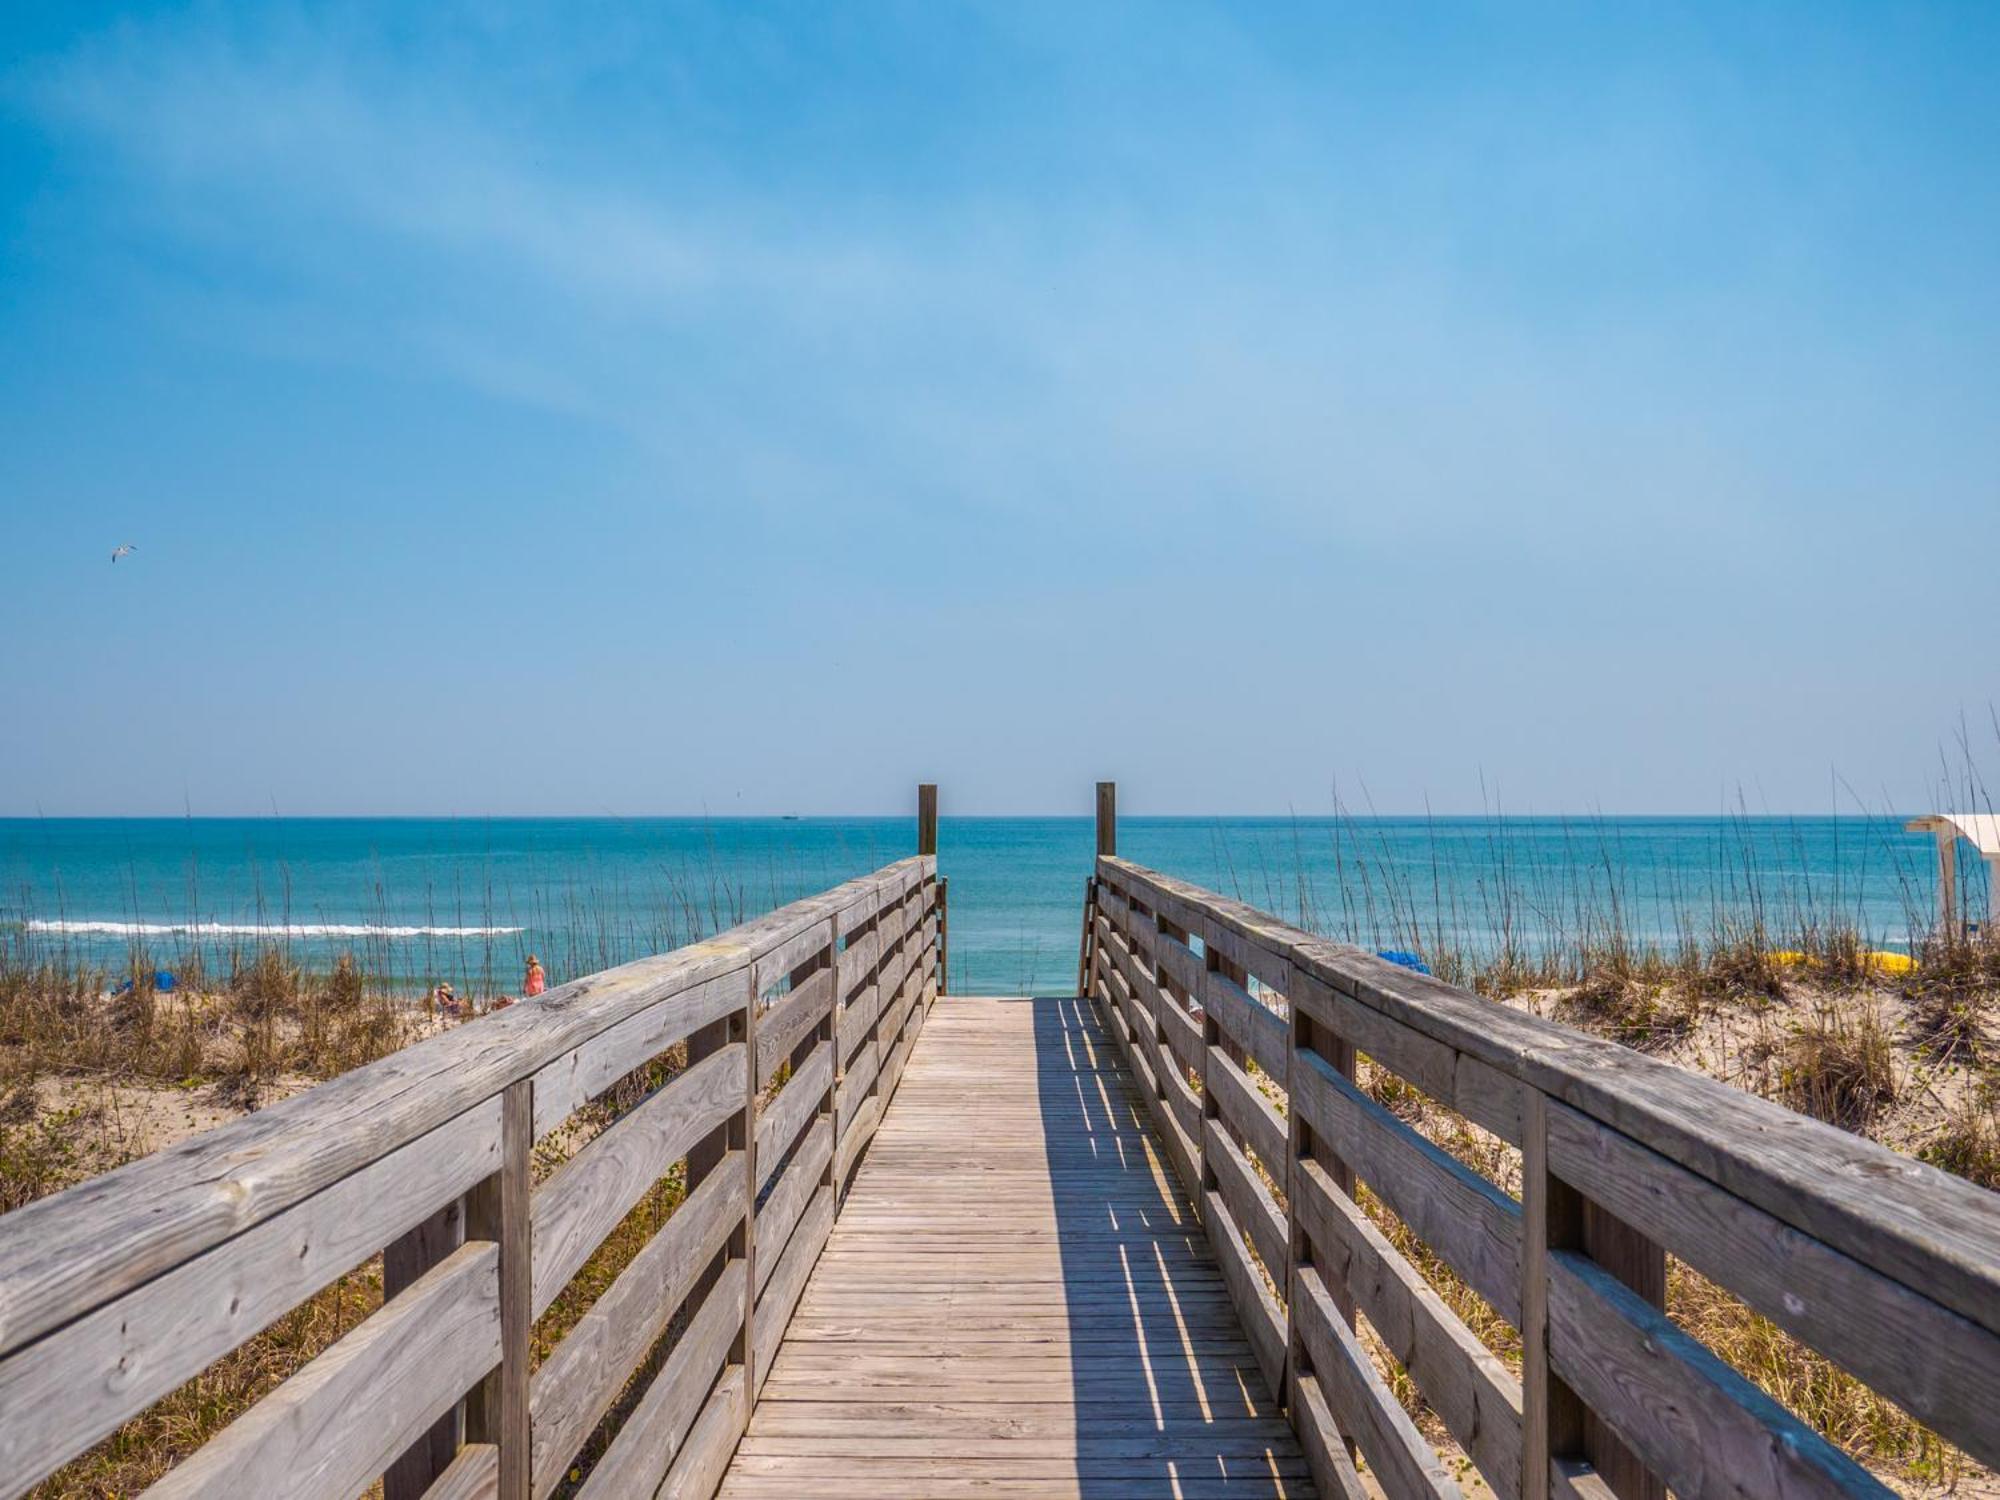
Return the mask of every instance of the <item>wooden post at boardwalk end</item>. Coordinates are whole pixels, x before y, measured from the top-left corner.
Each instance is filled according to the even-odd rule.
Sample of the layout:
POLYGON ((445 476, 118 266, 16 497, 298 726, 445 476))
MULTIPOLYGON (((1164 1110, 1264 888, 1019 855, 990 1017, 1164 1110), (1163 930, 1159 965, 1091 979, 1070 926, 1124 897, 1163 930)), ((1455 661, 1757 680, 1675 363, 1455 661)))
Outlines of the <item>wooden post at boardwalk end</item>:
MULTIPOLYGON (((921 783, 918 788, 918 855, 935 857, 938 850, 937 784, 921 783)), ((938 881, 938 934, 939 952, 937 974, 937 994, 946 993, 948 983, 948 912, 946 882, 940 874, 938 881)))
POLYGON ((937 784, 924 783, 918 786, 918 855, 936 856, 938 839, 937 784))
POLYGON ((1099 857, 1116 856, 1116 803, 1115 782, 1101 781, 1096 786, 1096 852, 1099 857))

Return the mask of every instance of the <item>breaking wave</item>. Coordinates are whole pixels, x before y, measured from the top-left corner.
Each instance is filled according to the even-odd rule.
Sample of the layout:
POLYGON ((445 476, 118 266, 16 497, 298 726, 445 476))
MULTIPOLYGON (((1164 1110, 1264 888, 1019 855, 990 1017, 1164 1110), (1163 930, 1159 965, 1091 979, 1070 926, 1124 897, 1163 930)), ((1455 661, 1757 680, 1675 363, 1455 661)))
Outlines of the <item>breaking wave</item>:
POLYGON ((124 937, 180 936, 204 938, 239 936, 264 939, 363 938, 473 938, 519 934, 526 929, 516 926, 458 926, 326 923, 232 923, 213 921, 164 923, 79 919, 29 919, 25 924, 27 930, 40 933, 124 937))

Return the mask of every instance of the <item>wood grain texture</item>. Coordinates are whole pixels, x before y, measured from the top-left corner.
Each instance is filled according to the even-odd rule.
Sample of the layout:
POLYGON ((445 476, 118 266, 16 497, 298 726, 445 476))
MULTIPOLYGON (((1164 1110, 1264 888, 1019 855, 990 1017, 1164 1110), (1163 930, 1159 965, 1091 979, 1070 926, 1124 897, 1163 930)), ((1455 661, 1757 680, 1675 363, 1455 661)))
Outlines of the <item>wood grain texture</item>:
POLYGON ((500 1103, 489 1100, 306 1200, 0 1362, 0 1493, 14 1495, 195 1375, 315 1292, 496 1170, 500 1159, 500 1103))
POLYGON ((1312 1370, 1339 1430, 1355 1440, 1390 1500, 1458 1500, 1461 1493, 1436 1452, 1416 1428, 1340 1313, 1316 1268, 1306 1266, 1296 1275, 1295 1323, 1311 1359, 1312 1370))
POLYGON ((230 1494, 346 1500, 371 1481, 500 1357, 499 1256, 496 1245, 482 1241, 463 1246, 278 1388, 145 1492, 153 1500, 230 1494))
POLYGON ((2000 1333, 2000 1195, 1718 1082, 1471 994, 1338 943, 1312 937, 1256 909, 1116 858, 1097 861, 1098 881, 1234 934, 1252 954, 1268 952, 1320 984, 1436 1041, 1484 1071, 1474 1083, 1500 1075, 1545 1093, 1624 1134, 1769 1214, 1994 1332, 2000 1333))
POLYGON ((758 1086, 767 1084, 780 1065, 788 1061, 794 1048, 831 1012, 834 987, 833 970, 828 966, 814 971, 805 981, 777 1000, 757 1019, 758 1086))
POLYGON ((909 890, 935 877, 935 859, 908 859, 699 943, 556 987, 536 1000, 459 1027, 157 1154, 0 1217, 0 1353, 11 1351, 285 1210, 506 1089, 644 1010, 747 967, 750 961, 847 906, 871 887, 909 890))
POLYGON ((1358 1307, 1501 1500, 1516 1500, 1520 1489, 1522 1453, 1521 1386, 1497 1357, 1493 1356, 1318 1163, 1308 1160, 1296 1164, 1293 1201, 1314 1248, 1314 1261, 1329 1288, 1344 1283, 1358 1307))
POLYGON ((535 1192, 533 1206, 534 1262, 534 1316, 539 1316, 630 1210, 689 1148, 742 1108, 746 1082, 746 1046, 736 1042, 699 1061, 583 1147, 535 1192))
POLYGON ((734 1371, 741 1389, 741 1366, 726 1364, 731 1346, 739 1330, 747 1297, 747 1267, 743 1261, 733 1259, 704 1297, 700 1307, 602 1457, 591 1470, 578 1493, 579 1500, 620 1500, 655 1493, 706 1411, 717 1381, 734 1371))
POLYGON ((1119 1047, 1081 1001, 946 998, 931 1011, 787 1328, 721 1491, 723 1495, 901 1496, 1179 1494, 1191 1496, 1311 1494, 1303 1456, 1273 1403, 1212 1251, 1152 1132, 1119 1047))
MULTIPOLYGON (((387 1246, 382 1253, 383 1294, 386 1301, 406 1290, 463 1243, 465 1226, 462 1201, 455 1199, 387 1246)), ((456 1403, 390 1465, 383 1477, 383 1500, 419 1500, 454 1461, 462 1437, 462 1414, 456 1403)))
POLYGON ((497 1500, 499 1464, 497 1448, 493 1444, 482 1443, 463 1446, 446 1469, 424 1494, 423 1500, 497 1500))
POLYGON ((1302 1051, 1294 1062, 1292 1103, 1316 1133, 1400 1218, 1508 1321, 1519 1324, 1520 1206, 1515 1200, 1386 1111, 1316 1053, 1302 1051))
POLYGON ((631 1373, 667 1328, 669 1321, 741 1219, 745 1205, 742 1169, 731 1157, 697 1187, 537 1369, 531 1382, 530 1407, 534 1431, 534 1495, 540 1500, 558 1485, 580 1446, 610 1408, 631 1373))
POLYGON ((1886 1500, 1893 1493, 1602 1267, 1574 1251, 1552 1251, 1549 1257, 1549 1355, 1552 1368, 1675 1494, 1687 1500, 1822 1500, 1838 1496, 1886 1500))
POLYGON ((833 1158, 833 1120, 824 1114, 817 1119, 766 1200, 758 1206, 756 1222, 757 1245, 756 1270, 756 1289, 760 1298, 792 1235, 793 1231, 827 1174, 833 1158))
POLYGON ((1895 1392, 1898 1404, 1985 1463, 2000 1465, 2000 1340, 1968 1320, 1789 1226, 1618 1133, 1559 1103, 1548 1106, 1550 1168, 1594 1200, 1650 1236, 1703 1275, 1729 1286, 1758 1311, 1875 1388, 1895 1392))

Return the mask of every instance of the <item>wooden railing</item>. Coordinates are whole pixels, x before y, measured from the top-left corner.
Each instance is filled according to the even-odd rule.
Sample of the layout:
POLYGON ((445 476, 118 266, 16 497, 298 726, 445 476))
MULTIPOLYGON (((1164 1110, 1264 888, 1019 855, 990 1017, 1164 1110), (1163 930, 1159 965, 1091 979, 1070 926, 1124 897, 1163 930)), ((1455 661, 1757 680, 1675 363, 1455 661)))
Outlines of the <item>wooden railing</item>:
POLYGON ((0 1218, 0 1494, 15 1497, 340 1277, 383 1252, 384 1305, 163 1477, 148 1494, 351 1497, 382 1475, 388 1500, 547 1497, 668 1333, 677 1336, 582 1485, 584 1496, 710 1495, 745 1425, 773 1353, 938 989, 943 899, 933 857, 920 855, 682 950, 595 975, 427 1041, 203 1136, 0 1218), (532 1325, 620 1222, 684 1158, 688 1196, 536 1369, 530 1370, 532 1325), (536 1184, 530 1153, 578 1107, 685 1041, 688 1065, 536 1184))
POLYGON ((1259 1363, 1286 1403, 1324 1496, 1362 1496, 1356 1453, 1391 1499, 1456 1496, 1460 1488, 1377 1369, 1355 1330, 1360 1314, 1501 1500, 1562 1496, 1801 1497, 1889 1495, 1874 1477, 1667 1318, 1666 1257, 1672 1254, 1986 1464, 2000 1466, 2000 1196, 1766 1101, 1298 930, 1243 904, 1107 855, 1086 892, 1084 974, 1203 1219, 1259 1363), (1522 1189, 1517 1199, 1356 1087, 1357 1053, 1469 1122, 1521 1148, 1522 1189), (1522 1375, 1491 1354, 1357 1198, 1357 1183, 1522 1337, 1522 1375))

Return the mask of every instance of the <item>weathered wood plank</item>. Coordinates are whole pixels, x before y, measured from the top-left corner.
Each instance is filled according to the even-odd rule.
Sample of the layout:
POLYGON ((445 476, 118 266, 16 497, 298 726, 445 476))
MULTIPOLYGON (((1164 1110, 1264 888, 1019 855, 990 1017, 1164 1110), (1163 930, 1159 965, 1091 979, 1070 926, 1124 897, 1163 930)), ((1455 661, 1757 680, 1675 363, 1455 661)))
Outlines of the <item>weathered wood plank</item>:
POLYGON ((1319 1025, 1441 1103, 1515 1144, 1521 1143, 1522 1086, 1511 1078, 1376 1010, 1300 971, 1296 975, 1291 1001, 1319 1025))
POLYGON ((1401 1219, 1509 1322, 1519 1321, 1520 1207, 1515 1200, 1383 1109, 1314 1052, 1300 1052, 1295 1060, 1291 1103, 1333 1150, 1401 1219))
POLYGON ((1687 1500, 1818 1500, 1839 1496, 1887 1500, 1892 1492, 1604 1269, 1576 1252, 1558 1250, 1549 1255, 1549 1349, 1552 1368, 1673 1492, 1687 1500))
POLYGON ((0 1370, 0 1493, 14 1493, 74 1456, 195 1375, 329 1282, 365 1261, 386 1243, 497 1169, 500 1152, 500 1102, 493 1098, 282 1213, 7 1358, 0 1370))
POLYGON ((1357 1442, 1390 1500, 1458 1500, 1460 1491, 1435 1451, 1411 1421, 1340 1314, 1316 1268, 1304 1267, 1295 1274, 1296 1300, 1294 1323, 1311 1358, 1312 1370, 1338 1427, 1357 1442))
POLYGON ((0 1218, 0 1352, 11 1351, 285 1210, 520 1081, 641 1011, 736 971, 794 931, 849 904, 870 885, 926 879, 935 861, 909 860, 743 925, 708 941, 559 986, 538 999, 452 1030, 241 1119, 0 1218))
POLYGON ((1117 859, 1101 859, 1096 870, 1101 883, 1193 903, 1227 928, 1282 955, 1307 976, 1503 1075, 1580 1110, 1766 1212, 1990 1330, 2000 1334, 2000 1196, 1740 1090, 1478 997, 1339 944, 1312 937, 1251 908, 1117 859))
POLYGON ((1783 1223, 1661 1156, 1558 1102, 1548 1107, 1550 1165, 1559 1176, 1707 1276, 1742 1296, 1755 1309, 1877 1389, 1894 1392, 1900 1406, 1988 1464, 2000 1463, 2000 1341, 1964 1318, 1783 1223))
POLYGON ((488 1442, 463 1446, 446 1469, 424 1494, 424 1500, 497 1500, 499 1465, 497 1448, 488 1442))
POLYGON ((825 1095, 832 1087, 833 1051, 831 1042, 821 1041, 774 1099, 765 1107, 757 1123, 756 1136, 761 1191, 807 1125, 819 1111, 825 1095))
POLYGON ((1344 1435, 1315 1376, 1305 1373, 1294 1380, 1291 1418, 1323 1500, 1374 1500, 1374 1493, 1358 1473, 1346 1447, 1344 1435))
POLYGON ((689 1148, 742 1108, 748 1056, 744 1044, 734 1043, 697 1062, 583 1148, 544 1183, 533 1199, 534 1269, 534 1315, 539 1316, 625 1215, 689 1148))
POLYGON ((1249 1055, 1264 1072, 1279 1080, 1286 1078, 1289 1047, 1289 1023, 1218 970, 1208 970, 1198 994, 1205 1011, 1226 1036, 1249 1055))
POLYGON ((145 1492, 153 1500, 222 1494, 347 1498, 371 1481, 500 1357, 499 1258, 495 1244, 469 1242, 305 1367, 145 1492))
POLYGON ((714 1495, 747 1422, 751 1402, 742 1367, 730 1366, 720 1377, 676 1457, 659 1492, 659 1500, 709 1500, 714 1495))
POLYGON ((834 1139, 833 1119, 822 1115, 814 1124, 768 1198, 759 1206, 756 1221, 757 1243, 757 1293, 760 1298, 798 1222, 812 1200, 832 1160, 834 1139))
POLYGON ((1206 1078, 1222 1117, 1236 1130, 1267 1171, 1282 1182, 1287 1152, 1287 1123, 1256 1083, 1231 1059, 1219 1053, 1209 1059, 1206 1078))
POLYGON ((1240 1149, 1214 1118, 1204 1122, 1207 1167, 1235 1226, 1243 1233, 1272 1279, 1282 1285, 1289 1249, 1284 1215, 1261 1182, 1240 1149))
MULTIPOLYGON (((464 1211, 462 1201, 455 1199, 388 1245, 382 1253, 383 1299, 393 1299, 457 1249, 464 1241, 464 1211)), ((456 1404, 393 1463, 383 1476, 383 1500, 420 1500, 454 1460, 462 1437, 462 1416, 456 1404)))
POLYGON ((748 1285, 745 1262, 733 1259, 703 1298, 701 1306, 609 1447, 588 1475, 578 1493, 579 1500, 617 1500, 653 1494, 677 1457, 690 1443, 697 1420, 703 1416, 719 1370, 737 1372, 740 1387, 741 1366, 724 1365, 742 1320, 748 1285))
POLYGON ((755 1364, 760 1388, 792 1319, 800 1297, 833 1224, 835 1215, 835 1193, 832 1185, 820 1185, 786 1245, 758 1303, 759 1339, 755 1364))
POLYGON ((822 920, 810 921, 757 955, 757 971, 765 988, 769 989, 822 956, 830 949, 834 941, 833 923, 830 916, 822 920))
POLYGON ((822 968, 777 1001, 757 1019, 758 1087, 766 1085, 780 1066, 790 1058, 795 1047, 831 1012, 834 983, 833 969, 822 968))
POLYGON ((1282 1389, 1285 1362, 1286 1316, 1251 1258, 1245 1237, 1226 1211, 1226 1202, 1211 1188, 1205 1195, 1204 1219, 1217 1262, 1229 1287, 1236 1312, 1269 1388, 1282 1389))
POLYGON ((1501 1500, 1512 1500, 1519 1494, 1522 1456, 1521 1387, 1498 1358, 1492 1355, 1317 1162, 1308 1159, 1295 1164, 1294 1202, 1315 1250, 1315 1261, 1331 1295, 1335 1285, 1345 1285, 1386 1346, 1403 1367, 1501 1500))
POLYGON ((745 1210, 743 1172, 731 1155, 695 1189, 534 1373, 529 1406, 534 1430, 534 1493, 538 1500, 553 1492, 576 1452, 608 1411, 633 1370, 667 1328, 670 1319, 726 1241, 745 1210))
POLYGON ((748 969, 709 981, 646 1008, 543 1067, 534 1074, 536 1106, 535 1134, 538 1140, 563 1122, 575 1109, 702 1027, 748 1004, 748 969))

